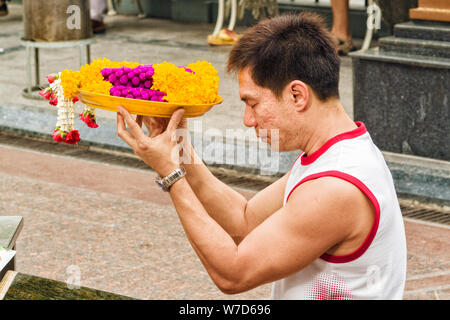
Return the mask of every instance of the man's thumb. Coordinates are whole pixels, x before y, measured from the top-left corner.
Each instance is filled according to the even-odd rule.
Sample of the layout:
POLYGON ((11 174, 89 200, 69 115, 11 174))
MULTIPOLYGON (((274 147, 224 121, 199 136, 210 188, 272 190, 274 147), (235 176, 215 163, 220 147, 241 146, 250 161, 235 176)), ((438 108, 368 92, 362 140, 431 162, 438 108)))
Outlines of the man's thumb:
POLYGON ((182 119, 185 112, 185 110, 181 108, 177 110, 172 114, 172 115, 167 128, 167 131, 172 132, 176 130, 182 119))

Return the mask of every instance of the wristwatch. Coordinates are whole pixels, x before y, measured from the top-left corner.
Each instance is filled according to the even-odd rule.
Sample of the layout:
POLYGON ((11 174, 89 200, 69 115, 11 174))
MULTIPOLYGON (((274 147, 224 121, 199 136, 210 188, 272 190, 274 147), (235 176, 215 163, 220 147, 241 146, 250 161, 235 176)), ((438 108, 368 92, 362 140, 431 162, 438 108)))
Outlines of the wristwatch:
POLYGON ((177 181, 186 175, 186 171, 184 167, 181 166, 175 170, 165 177, 163 178, 159 176, 154 180, 163 191, 167 192, 169 191, 171 186, 177 181))

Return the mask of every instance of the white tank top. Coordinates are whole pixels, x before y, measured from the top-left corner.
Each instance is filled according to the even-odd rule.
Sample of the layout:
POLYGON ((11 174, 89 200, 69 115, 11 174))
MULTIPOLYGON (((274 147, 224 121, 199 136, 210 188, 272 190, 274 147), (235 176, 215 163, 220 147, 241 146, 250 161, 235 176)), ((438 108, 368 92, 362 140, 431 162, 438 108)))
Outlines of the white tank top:
POLYGON ((332 256, 325 253, 302 270, 286 278, 273 282, 271 299, 402 299, 406 275, 406 242, 403 221, 391 174, 381 153, 372 140, 363 123, 356 122, 358 128, 336 136, 325 143, 319 150, 308 156, 302 153, 294 163, 285 189, 284 206, 294 189, 306 181, 326 176, 339 178, 354 184, 369 198, 375 210, 375 217, 370 232, 362 245, 353 253, 343 256, 332 256))

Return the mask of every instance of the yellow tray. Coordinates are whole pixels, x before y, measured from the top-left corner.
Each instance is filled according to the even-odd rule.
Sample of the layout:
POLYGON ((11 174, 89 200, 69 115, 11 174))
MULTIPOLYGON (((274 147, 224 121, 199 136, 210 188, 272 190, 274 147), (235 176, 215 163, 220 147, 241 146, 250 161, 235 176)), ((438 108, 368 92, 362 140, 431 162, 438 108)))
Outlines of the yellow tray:
POLYGON ((117 106, 121 106, 128 110, 129 113, 139 115, 159 117, 170 118, 174 111, 182 106, 185 110, 183 117, 189 118, 190 117, 197 117, 201 116, 210 110, 215 105, 222 103, 223 99, 219 96, 217 102, 210 104, 200 104, 196 105, 190 104, 176 104, 164 102, 149 101, 112 96, 97 93, 93 93, 85 91, 81 91, 78 96, 81 102, 91 107, 117 112, 117 106))

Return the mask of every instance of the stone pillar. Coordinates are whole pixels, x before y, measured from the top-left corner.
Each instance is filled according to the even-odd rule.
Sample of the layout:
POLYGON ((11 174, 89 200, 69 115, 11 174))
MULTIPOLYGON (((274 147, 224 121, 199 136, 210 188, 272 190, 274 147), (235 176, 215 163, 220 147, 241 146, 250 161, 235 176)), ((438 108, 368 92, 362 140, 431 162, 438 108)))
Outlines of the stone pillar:
POLYGON ((89 0, 23 0, 24 16, 24 40, 31 41, 41 41, 45 42, 66 41, 86 39, 93 37, 90 16, 90 4, 89 0))
POLYGON ((450 161, 450 18, 444 19, 450 11, 450 0, 419 0, 419 8, 411 10, 411 18, 418 19, 420 12, 425 17, 424 12, 432 13, 429 20, 414 20, 394 25, 394 36, 380 38, 378 47, 352 53, 354 88, 354 119, 365 123, 374 141, 381 150, 450 161))

